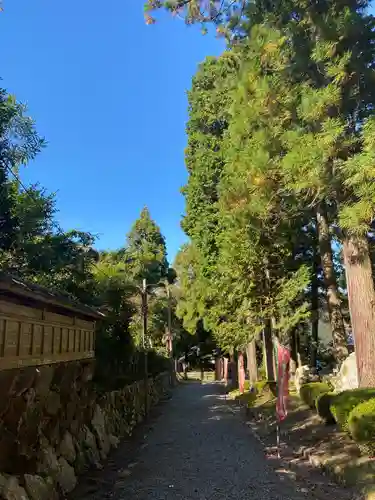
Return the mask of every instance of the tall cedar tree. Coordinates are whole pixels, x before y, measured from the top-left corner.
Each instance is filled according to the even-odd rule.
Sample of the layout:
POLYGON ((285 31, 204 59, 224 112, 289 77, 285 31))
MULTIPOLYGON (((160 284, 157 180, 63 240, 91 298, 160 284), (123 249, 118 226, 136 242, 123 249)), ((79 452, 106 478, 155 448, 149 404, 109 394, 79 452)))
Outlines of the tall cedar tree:
POLYGON ((124 254, 124 259, 129 265, 130 271, 133 278, 141 284, 142 279, 146 279, 149 284, 156 284, 163 280, 168 278, 169 267, 167 257, 166 243, 164 237, 161 233, 160 229, 152 218, 147 207, 142 209, 140 216, 133 225, 127 237, 127 242, 124 254))
POLYGON ((193 80, 191 89, 188 93, 189 107, 189 121, 187 126, 188 142, 185 159, 189 176, 187 184, 183 189, 186 202, 186 214, 182 222, 182 227, 191 240, 192 244, 183 249, 177 261, 181 275, 181 284, 184 297, 180 300, 178 309, 186 328, 194 332, 199 321, 203 319, 207 328, 209 328, 209 314, 213 304, 211 293, 218 255, 217 240, 220 230, 218 219, 218 187, 224 163, 222 150, 223 136, 228 125, 230 101, 230 90, 235 85, 236 69, 236 60, 231 53, 224 53, 220 58, 210 57, 200 66, 193 80))

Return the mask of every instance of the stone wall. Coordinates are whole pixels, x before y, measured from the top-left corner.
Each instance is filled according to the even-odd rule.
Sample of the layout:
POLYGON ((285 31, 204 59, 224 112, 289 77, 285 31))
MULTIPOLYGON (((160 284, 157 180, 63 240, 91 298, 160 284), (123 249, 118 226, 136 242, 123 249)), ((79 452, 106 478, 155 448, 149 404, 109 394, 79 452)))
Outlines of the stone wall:
MULTIPOLYGON (((56 499, 73 490, 77 482, 77 476, 92 466, 100 469, 111 448, 116 447, 121 437, 130 434, 137 423, 143 419, 145 412, 145 385, 143 381, 136 382, 119 390, 99 394, 92 382, 93 362, 70 362, 61 364, 0 372, 0 498, 7 500, 45 500, 56 499)), ((148 407, 156 404, 169 388, 169 374, 162 374, 148 381, 148 407)))

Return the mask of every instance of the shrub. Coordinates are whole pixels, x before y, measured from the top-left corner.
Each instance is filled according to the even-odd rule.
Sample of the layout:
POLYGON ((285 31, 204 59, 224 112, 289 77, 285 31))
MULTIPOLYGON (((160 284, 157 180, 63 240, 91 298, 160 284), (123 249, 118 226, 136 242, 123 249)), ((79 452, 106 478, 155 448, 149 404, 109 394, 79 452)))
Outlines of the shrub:
POLYGON ((300 389, 300 396, 303 402, 311 408, 315 408, 315 402, 318 396, 330 392, 331 388, 329 384, 321 382, 311 382, 302 385, 300 389))
POLYGON ((328 424, 332 424, 336 422, 332 414, 330 409, 330 405, 332 401, 332 399, 336 394, 332 392, 323 393, 318 395, 315 401, 315 405, 318 415, 328 424))
POLYGON ((242 402, 249 408, 253 406, 257 398, 257 394, 254 390, 253 392, 247 392, 243 394, 240 398, 241 402, 242 402))
POLYGON ((259 396, 263 394, 267 394, 270 397, 272 397, 272 393, 270 385, 270 382, 269 382, 265 380, 260 380, 262 381, 258 381, 253 384, 253 390, 246 393, 247 397, 247 407, 250 408, 252 407, 259 396))
POLYGON ((333 397, 331 403, 330 408, 331 412, 334 417, 336 422, 345 430, 348 430, 348 422, 349 416, 352 410, 361 403, 365 402, 372 398, 375 398, 375 388, 361 388, 342 392, 333 397))
POLYGON ((348 427, 351 435, 356 442, 359 443, 364 450, 372 456, 375 452, 375 397, 359 404, 350 412, 348 420, 348 427))
POLYGON ((262 380, 254 383, 254 386, 257 392, 258 393, 260 394, 261 393, 268 388, 268 383, 266 380, 262 380))
POLYGON ((263 380, 256 382, 252 385, 253 388, 250 392, 250 383, 247 379, 244 384, 244 393, 240 395, 239 388, 235 389, 229 392, 229 397, 235 400, 247 405, 249 407, 253 406, 254 403, 259 395, 268 390, 270 390, 268 382, 263 380))

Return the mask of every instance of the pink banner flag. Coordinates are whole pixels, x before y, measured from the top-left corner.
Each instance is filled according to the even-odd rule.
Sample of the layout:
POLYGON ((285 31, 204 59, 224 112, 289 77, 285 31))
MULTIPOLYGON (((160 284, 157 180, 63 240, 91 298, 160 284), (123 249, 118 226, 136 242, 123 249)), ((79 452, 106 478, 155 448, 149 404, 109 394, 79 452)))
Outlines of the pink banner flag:
POLYGON ((279 421, 283 421, 287 415, 287 401, 289 393, 289 373, 290 351, 277 342, 276 352, 277 356, 277 396, 276 411, 279 421))
POLYGON ((244 393, 245 377, 244 358, 243 353, 239 353, 238 356, 238 375, 239 389, 241 394, 243 394, 244 393))

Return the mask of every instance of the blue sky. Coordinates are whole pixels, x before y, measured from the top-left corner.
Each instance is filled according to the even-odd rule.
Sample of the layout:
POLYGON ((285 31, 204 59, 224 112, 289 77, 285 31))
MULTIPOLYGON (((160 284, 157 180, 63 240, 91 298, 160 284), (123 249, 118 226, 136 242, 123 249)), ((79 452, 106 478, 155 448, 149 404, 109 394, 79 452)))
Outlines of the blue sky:
POLYGON ((223 50, 222 44, 212 36, 202 36, 197 28, 187 28, 183 22, 162 14, 155 26, 147 26, 143 22, 143 0, 112 0, 105 2, 97 0, 3 0, 4 11, 0 15, 1 76, 2 86, 28 106, 29 114, 35 119, 38 131, 47 138, 48 146, 22 175, 25 182, 39 182, 50 191, 57 192, 58 218, 64 229, 78 228, 99 235, 98 248, 116 248, 123 245, 126 233, 144 205, 148 206, 166 238, 171 260, 185 239, 179 225, 185 202, 179 192, 186 179, 184 164, 184 150, 186 143, 185 127, 187 116, 186 92, 198 65, 207 55, 217 55, 223 50))

